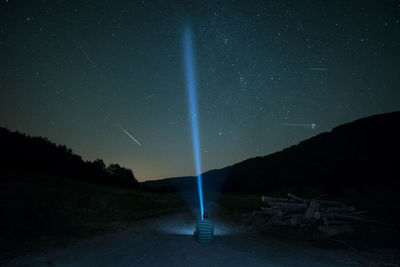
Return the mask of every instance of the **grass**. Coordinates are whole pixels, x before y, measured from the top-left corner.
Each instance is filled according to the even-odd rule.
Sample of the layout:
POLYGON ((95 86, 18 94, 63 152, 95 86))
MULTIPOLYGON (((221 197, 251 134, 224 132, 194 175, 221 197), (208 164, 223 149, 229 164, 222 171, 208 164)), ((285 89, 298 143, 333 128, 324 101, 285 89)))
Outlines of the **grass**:
POLYGON ((219 206, 224 209, 225 215, 234 221, 239 221, 241 215, 251 213, 255 210, 259 210, 263 205, 261 198, 261 194, 221 194, 217 201, 219 206))
POLYGON ((62 246, 81 238, 88 237, 102 231, 107 231, 119 229, 141 219, 186 209, 184 203, 177 194, 157 194, 115 187, 91 184, 66 178, 36 174, 0 171, 0 206, 1 218, 0 222, 1 258, 7 257, 50 246, 62 246))

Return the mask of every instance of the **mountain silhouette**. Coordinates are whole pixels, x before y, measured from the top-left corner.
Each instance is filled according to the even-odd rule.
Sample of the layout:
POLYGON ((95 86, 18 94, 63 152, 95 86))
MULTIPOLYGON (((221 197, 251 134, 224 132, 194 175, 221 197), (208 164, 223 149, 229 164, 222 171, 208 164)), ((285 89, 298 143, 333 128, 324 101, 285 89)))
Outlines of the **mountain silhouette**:
MULTIPOLYGON (((202 174, 204 188, 217 189, 227 192, 253 193, 270 192, 301 191, 306 187, 320 187, 322 191, 338 193, 342 187, 351 186, 362 192, 366 186, 387 183, 398 182, 400 161, 398 154, 400 150, 400 112, 395 112, 371 116, 338 126, 329 132, 325 132, 276 153, 261 157, 252 158, 222 169, 209 171, 202 174)), ((195 177, 179 177, 153 181, 149 181, 142 183, 143 188, 156 191, 191 190, 196 190, 195 177)))

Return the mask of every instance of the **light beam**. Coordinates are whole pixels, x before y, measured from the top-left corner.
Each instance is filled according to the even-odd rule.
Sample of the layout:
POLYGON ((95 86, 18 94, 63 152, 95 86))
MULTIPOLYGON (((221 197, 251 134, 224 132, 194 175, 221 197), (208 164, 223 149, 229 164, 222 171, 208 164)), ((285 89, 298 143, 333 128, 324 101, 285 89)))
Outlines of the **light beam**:
POLYGON ((200 149, 198 129, 197 112, 196 88, 195 69, 194 65, 193 42, 191 32, 189 25, 185 25, 183 35, 184 59, 185 72, 187 89, 188 92, 189 110, 191 121, 193 148, 195 161, 198 191, 200 207, 201 214, 201 218, 203 218, 204 211, 203 200, 202 179, 201 170, 200 149))

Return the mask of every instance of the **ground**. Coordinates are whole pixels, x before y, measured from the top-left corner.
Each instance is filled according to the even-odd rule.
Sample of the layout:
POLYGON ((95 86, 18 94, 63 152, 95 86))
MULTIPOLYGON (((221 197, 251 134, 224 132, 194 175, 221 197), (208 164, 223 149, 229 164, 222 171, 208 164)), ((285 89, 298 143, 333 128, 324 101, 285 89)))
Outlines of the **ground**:
POLYGON ((196 242, 192 236, 196 220, 191 212, 182 212, 154 218, 142 220, 123 230, 116 232, 104 234, 82 240, 62 248, 54 248, 28 254, 0 263, 5 266, 309 266, 398 266, 399 262, 395 260, 396 256, 387 251, 378 251, 374 253, 364 253, 357 251, 351 251, 346 248, 338 249, 324 249, 307 246, 303 244, 279 241, 263 237, 245 227, 239 227, 221 218, 215 218, 215 240, 209 244, 201 244, 196 242))
MULTIPOLYGON (((399 266, 399 250, 389 249, 374 249, 369 245, 377 242, 366 242, 358 235, 355 244, 361 243, 365 246, 356 246, 351 243, 335 243, 334 247, 316 244, 307 239, 308 235, 286 228, 281 228, 265 230, 265 219, 260 223, 243 221, 244 215, 261 208, 260 195, 238 195, 207 191, 205 198, 211 200, 205 207, 215 225, 215 240, 210 244, 198 244, 192 236, 197 221, 192 208, 198 206, 196 192, 188 192, 180 194, 160 194, 100 185, 95 185, 60 177, 29 173, 0 171, 0 205, 1 211, 0 230, 0 266, 11 266, 260 266, 399 266)), ((378 248, 393 247, 393 243, 397 246, 398 234, 389 230, 390 236, 374 247, 378 248), (391 245, 385 241, 392 240, 391 245)), ((384 214, 397 214, 394 212, 384 212, 384 214)), ((370 207, 371 203, 366 203, 365 207, 370 207)), ((381 202, 376 205, 382 207, 381 202)), ((398 203, 393 201, 386 203, 398 203)))

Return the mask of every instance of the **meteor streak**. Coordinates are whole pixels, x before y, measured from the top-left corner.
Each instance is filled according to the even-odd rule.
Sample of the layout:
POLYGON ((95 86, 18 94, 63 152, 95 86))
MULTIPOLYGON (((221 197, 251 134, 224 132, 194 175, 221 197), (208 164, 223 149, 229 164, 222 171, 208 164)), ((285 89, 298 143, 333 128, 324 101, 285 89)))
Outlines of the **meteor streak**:
POLYGON ((283 123, 280 125, 289 126, 297 126, 308 127, 312 127, 310 128, 315 129, 316 125, 315 123, 309 124, 303 124, 287 123, 283 123))
POLYGON ((310 71, 326 71, 329 69, 320 67, 315 67, 313 68, 309 68, 310 71))
MULTIPOLYGON (((107 76, 99 67, 95 62, 89 55, 89 54, 84 48, 83 42, 78 40, 76 40, 74 39, 73 41, 75 45, 85 57, 86 59, 90 64, 96 71, 99 75, 100 77, 106 81, 110 80, 114 85, 115 86, 120 89, 121 88, 120 84, 116 82, 114 78, 111 76, 107 76)), ((110 66, 113 65, 109 63, 107 59, 103 57, 103 61, 106 60, 106 65, 110 66)), ((97 43, 96 45, 100 50, 101 48, 97 43)))
POLYGON ((101 70, 98 67, 95 63, 90 57, 81 45, 79 45, 79 43, 75 40, 74 39, 74 43, 76 46, 82 53, 86 58, 91 65, 99 74, 101 76, 104 78, 105 77, 101 70))
POLYGON ((125 130, 122 126, 118 125, 120 129, 132 139, 140 146, 142 145, 129 133, 129 132, 125 130))

